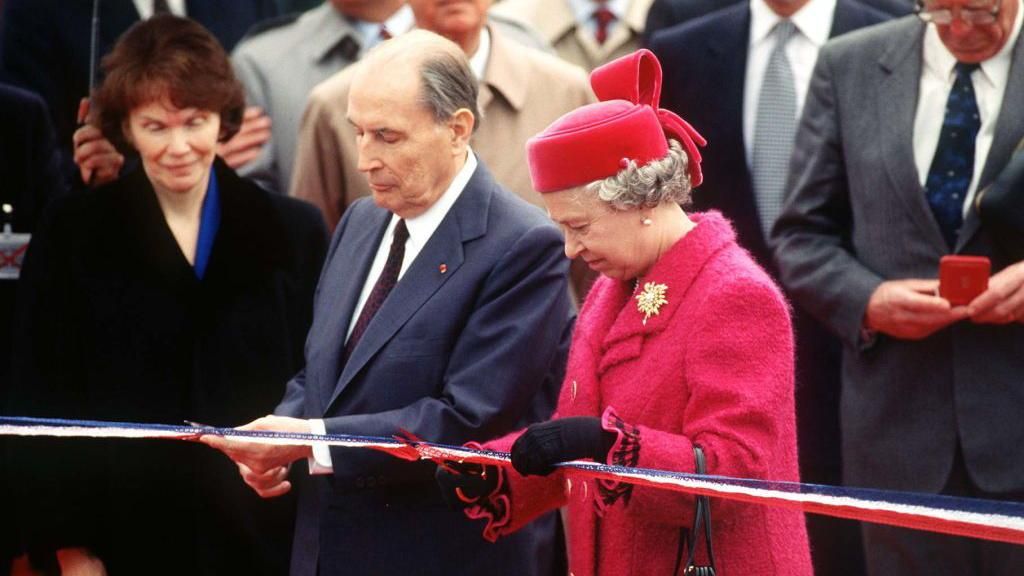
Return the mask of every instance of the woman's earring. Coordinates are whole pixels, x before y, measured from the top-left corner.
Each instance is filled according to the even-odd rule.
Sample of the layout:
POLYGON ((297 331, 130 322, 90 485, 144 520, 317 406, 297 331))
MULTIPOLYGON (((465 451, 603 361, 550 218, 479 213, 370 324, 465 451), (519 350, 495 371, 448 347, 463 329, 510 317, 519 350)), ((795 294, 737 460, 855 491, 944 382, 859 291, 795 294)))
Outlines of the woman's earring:
POLYGON ((651 226, 653 222, 651 218, 649 217, 643 217, 641 221, 641 224, 645 226, 651 226))

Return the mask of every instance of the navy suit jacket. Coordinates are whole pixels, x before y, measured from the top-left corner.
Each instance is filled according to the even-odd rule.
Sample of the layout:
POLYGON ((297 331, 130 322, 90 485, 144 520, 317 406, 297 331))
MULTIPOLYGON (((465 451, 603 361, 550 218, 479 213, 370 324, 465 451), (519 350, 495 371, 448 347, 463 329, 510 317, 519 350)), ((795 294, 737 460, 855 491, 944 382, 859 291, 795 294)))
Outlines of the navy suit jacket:
MULTIPOLYGON (((740 245, 751 251, 758 263, 770 270, 774 269, 758 216, 750 172, 746 160, 743 136, 743 104, 750 29, 750 10, 747 1, 655 34, 651 41, 651 49, 665 65, 661 105, 679 114, 692 124, 708 141, 702 160, 704 184, 693 192, 694 209, 700 211, 718 209, 734 223, 740 245)), ((887 20, 889 16, 855 0, 837 0, 830 37, 887 20)))
MULTIPOLYGON (((405 429, 424 439, 451 444, 487 440, 551 415, 563 374, 572 320, 567 284, 568 260, 563 256, 561 234, 540 211, 499 186, 481 162, 460 197, 374 317, 345 365, 341 356, 350 319, 391 214, 365 197, 349 207, 335 232, 314 301, 314 321, 306 343, 306 368, 291 381, 277 412, 288 416, 324 419, 328 433, 390 437, 405 429)), ((291 574, 328 574, 518 574, 552 574, 552 517, 518 537, 492 545, 481 539, 481 527, 442 503, 430 463, 409 463, 373 451, 332 448, 333 475, 310 477, 302 488, 291 574)))

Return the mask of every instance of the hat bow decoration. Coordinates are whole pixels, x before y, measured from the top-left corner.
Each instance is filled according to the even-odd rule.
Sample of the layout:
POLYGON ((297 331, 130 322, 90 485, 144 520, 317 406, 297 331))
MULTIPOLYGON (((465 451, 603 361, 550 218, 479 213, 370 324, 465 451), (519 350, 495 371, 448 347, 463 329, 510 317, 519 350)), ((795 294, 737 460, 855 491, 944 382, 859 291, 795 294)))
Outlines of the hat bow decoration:
POLYGON ((564 115, 527 142, 527 157, 534 190, 543 193, 561 191, 584 185, 613 176, 632 162, 642 166, 665 157, 669 150, 667 136, 677 139, 686 151, 691 184, 694 188, 702 182, 700 146, 706 145, 705 139, 689 124, 671 111, 658 108, 662 82, 662 70, 654 54, 647 50, 641 50, 615 60, 593 71, 590 78, 594 92, 601 101, 583 106, 564 115))
POLYGON ((646 49, 642 49, 596 68, 591 74, 590 81, 594 92, 600 101, 626 100, 634 104, 650 106, 656 113, 663 130, 681 142, 689 158, 689 170, 692 187, 698 187, 702 181, 700 147, 706 146, 706 140, 687 122, 670 110, 659 108, 662 83, 662 69, 658 60, 652 52, 646 49))

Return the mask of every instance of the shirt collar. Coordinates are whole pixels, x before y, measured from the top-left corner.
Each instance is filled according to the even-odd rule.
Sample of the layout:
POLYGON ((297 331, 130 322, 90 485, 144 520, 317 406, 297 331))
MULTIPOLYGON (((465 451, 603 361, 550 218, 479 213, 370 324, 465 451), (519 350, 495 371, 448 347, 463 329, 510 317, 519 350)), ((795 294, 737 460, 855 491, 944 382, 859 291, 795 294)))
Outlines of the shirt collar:
MULTIPOLYGON (((984 78, 992 85, 1000 90, 1007 84, 1012 58, 1012 54, 1020 33, 1024 19, 1024 6, 1018 5, 1018 10, 1007 41, 995 55, 981 63, 980 69, 984 78)), ((940 39, 935 25, 929 24, 926 30, 923 51, 923 57, 926 69, 931 73, 947 82, 952 82, 953 70, 957 61, 940 39)))
MULTIPOLYGON (((592 19, 595 11, 599 7, 600 3, 594 0, 569 0, 577 24, 584 24, 592 19)), ((629 4, 629 0, 609 0, 604 4, 615 16, 617 21, 624 21, 629 4)))
POLYGON ((478 80, 482 80, 484 78, 491 50, 491 36, 486 26, 481 29, 477 51, 469 58, 469 65, 478 80))
POLYGON ((385 26, 392 37, 397 36, 411 29, 414 23, 414 15, 408 4, 404 4, 383 22, 370 22, 354 19, 348 19, 353 27, 359 32, 363 55, 384 40, 380 37, 381 26, 385 26))
MULTIPOLYGON (((456 175, 440 198, 424 212, 414 217, 406 219, 406 224, 411 240, 419 245, 424 245, 444 219, 465 188, 477 168, 478 162, 472 150, 467 147, 467 156, 464 165, 456 175)), ((398 216, 393 216, 392 221, 396 220, 398 216)))
MULTIPOLYGON (((831 31, 837 0, 810 0, 807 4, 790 17, 796 29, 816 46, 820 47, 827 42, 831 31)), ((751 0, 750 4, 751 20, 750 46, 756 45, 766 40, 776 25, 782 18, 768 7, 764 0, 751 0)))

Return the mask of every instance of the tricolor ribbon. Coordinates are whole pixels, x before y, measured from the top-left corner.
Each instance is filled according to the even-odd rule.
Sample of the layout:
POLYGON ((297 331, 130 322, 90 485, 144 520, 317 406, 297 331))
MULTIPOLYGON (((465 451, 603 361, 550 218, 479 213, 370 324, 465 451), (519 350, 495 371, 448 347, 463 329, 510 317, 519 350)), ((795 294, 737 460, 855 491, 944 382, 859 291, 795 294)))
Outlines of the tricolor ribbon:
MULTIPOLYGON (((690 474, 663 470, 614 466, 585 461, 573 461, 557 465, 581 477, 610 480, 689 494, 703 495, 837 517, 928 531, 1024 545, 1024 504, 1019 503, 906 492, 690 474)), ((509 453, 424 442, 414 438, 387 438, 350 435, 321 435, 238 430, 231 428, 199 428, 184 426, 0 416, 0 436, 90 437, 95 438, 139 438, 195 440, 202 435, 217 435, 243 441, 284 445, 312 445, 318 443, 341 447, 374 449, 408 460, 457 461, 509 467, 509 453)))

